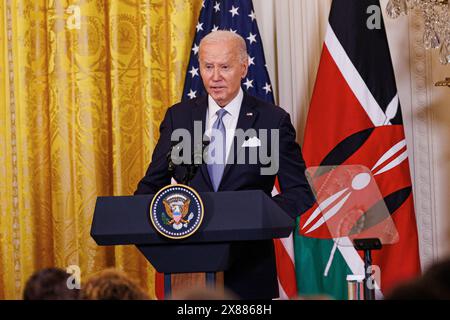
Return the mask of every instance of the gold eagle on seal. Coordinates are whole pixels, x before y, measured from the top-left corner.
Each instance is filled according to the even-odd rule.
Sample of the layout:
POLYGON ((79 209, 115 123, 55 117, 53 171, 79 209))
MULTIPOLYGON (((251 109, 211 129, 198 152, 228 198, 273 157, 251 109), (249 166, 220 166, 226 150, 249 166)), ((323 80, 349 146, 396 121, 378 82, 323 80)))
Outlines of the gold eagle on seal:
POLYGON ((173 225, 174 229, 178 230, 182 228, 184 224, 188 224, 191 219, 186 218, 187 213, 188 215, 190 203, 190 199, 186 199, 186 200, 182 202, 176 201, 170 203, 164 198, 163 203, 166 213, 171 219, 167 224, 173 225))

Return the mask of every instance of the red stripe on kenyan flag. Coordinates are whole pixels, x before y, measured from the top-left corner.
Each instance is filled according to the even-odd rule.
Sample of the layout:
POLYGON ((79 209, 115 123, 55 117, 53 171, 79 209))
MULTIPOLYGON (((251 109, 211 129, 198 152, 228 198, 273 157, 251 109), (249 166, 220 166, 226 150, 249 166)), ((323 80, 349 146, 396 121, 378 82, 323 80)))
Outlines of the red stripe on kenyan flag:
POLYGON ((319 68, 314 92, 311 101, 310 110, 318 110, 315 112, 308 112, 307 123, 311 128, 311 123, 315 124, 316 128, 306 129, 305 134, 303 148, 303 153, 307 167, 320 165, 325 156, 340 142, 353 133, 371 127, 372 123, 336 65, 326 45, 324 45, 321 61, 319 68))

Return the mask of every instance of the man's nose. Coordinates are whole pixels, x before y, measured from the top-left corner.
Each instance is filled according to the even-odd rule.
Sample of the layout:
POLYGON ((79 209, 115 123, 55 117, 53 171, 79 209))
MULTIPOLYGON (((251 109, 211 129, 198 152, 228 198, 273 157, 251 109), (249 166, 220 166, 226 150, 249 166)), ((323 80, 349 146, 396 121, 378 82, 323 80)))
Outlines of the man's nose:
POLYGON ((219 81, 221 80, 221 76, 219 68, 214 68, 212 78, 213 81, 219 81))

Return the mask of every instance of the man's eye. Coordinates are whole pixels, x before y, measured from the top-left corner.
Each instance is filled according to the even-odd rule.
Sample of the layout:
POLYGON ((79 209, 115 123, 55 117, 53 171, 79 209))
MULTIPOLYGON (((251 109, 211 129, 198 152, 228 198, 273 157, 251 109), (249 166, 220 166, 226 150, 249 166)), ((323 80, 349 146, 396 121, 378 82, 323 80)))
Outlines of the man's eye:
POLYGON ((230 67, 228 66, 222 66, 223 71, 224 70, 226 70, 230 67))

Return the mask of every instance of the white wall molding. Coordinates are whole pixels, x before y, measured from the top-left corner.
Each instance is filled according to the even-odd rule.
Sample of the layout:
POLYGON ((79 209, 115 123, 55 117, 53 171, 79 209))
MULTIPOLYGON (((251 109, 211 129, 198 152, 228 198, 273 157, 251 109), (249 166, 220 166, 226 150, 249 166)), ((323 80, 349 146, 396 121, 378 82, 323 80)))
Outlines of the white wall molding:
POLYGON ((431 97, 429 93, 431 80, 430 65, 430 57, 428 52, 423 48, 423 26, 421 18, 418 14, 412 14, 409 19, 410 47, 411 95, 411 104, 413 119, 413 132, 414 174, 415 179, 413 185, 414 189, 416 217, 419 233, 419 241, 422 267, 425 268, 436 260, 437 256, 437 238, 436 213, 434 209, 434 188, 433 159, 432 126, 429 108, 431 104, 431 97))

